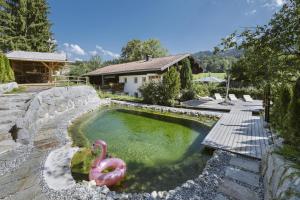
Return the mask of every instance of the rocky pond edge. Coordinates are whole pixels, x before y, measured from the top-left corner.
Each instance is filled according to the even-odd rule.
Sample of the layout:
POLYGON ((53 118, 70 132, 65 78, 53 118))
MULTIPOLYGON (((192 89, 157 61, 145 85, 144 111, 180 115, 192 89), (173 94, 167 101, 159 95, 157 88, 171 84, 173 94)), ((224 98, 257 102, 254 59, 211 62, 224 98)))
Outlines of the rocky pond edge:
POLYGON ((200 197, 208 199, 212 199, 217 193, 218 184, 222 179, 225 173, 225 167, 228 163, 232 154, 224 151, 219 150, 215 151, 211 159, 207 163, 201 175, 195 175, 195 179, 187 181, 172 190, 166 191, 154 191, 150 193, 120 193, 108 190, 110 189, 105 186, 101 187, 94 186, 93 182, 87 182, 76 183, 71 174, 70 166, 71 158, 78 149, 71 146, 71 139, 69 138, 67 130, 74 120, 86 113, 97 109, 102 105, 107 105, 111 103, 132 107, 141 107, 158 111, 166 112, 178 113, 195 116, 204 115, 209 116, 220 117, 221 113, 202 111, 198 111, 179 108, 173 108, 162 106, 157 106, 135 103, 116 101, 108 99, 103 102, 77 113, 67 123, 61 123, 65 126, 58 125, 58 137, 62 145, 58 148, 51 150, 44 160, 43 165, 44 167, 41 173, 41 185, 44 193, 51 199, 134 199, 185 199, 189 196, 200 197), (57 180, 51 179, 46 174, 58 174, 64 170, 64 176, 57 180), (54 160, 59 161, 55 167, 51 169, 49 167, 49 161, 54 159, 54 160), (60 156, 60 159, 55 159, 58 155, 66 155, 64 156, 60 156), (192 192, 191 192, 191 188, 198 188, 192 192))

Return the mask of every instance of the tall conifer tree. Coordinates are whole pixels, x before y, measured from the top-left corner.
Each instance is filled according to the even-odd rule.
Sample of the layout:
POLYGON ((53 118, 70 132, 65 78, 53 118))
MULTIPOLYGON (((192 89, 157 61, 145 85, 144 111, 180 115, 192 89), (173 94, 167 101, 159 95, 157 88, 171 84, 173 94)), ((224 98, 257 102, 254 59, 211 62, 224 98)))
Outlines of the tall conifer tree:
POLYGON ((56 46, 53 41, 53 35, 51 31, 51 24, 48 19, 49 7, 46 0, 0 0, 0 49, 4 52, 12 50, 38 51, 41 52, 53 52, 56 46))

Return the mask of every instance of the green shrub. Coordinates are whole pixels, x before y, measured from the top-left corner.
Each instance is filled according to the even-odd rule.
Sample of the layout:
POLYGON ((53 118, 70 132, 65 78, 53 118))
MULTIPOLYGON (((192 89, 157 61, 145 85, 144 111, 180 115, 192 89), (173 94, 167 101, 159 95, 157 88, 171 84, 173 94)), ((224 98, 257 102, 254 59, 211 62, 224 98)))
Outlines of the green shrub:
POLYGON ((160 93, 162 99, 161 100, 160 104, 169 106, 173 106, 175 104, 176 100, 179 96, 180 92, 180 73, 173 67, 167 72, 163 74, 163 78, 160 93))
POLYGON ((14 73, 10 65, 8 58, 4 55, 0 54, 0 83, 2 83, 11 82, 15 80, 14 73))
POLYGON ((147 84, 145 84, 139 88, 139 92, 140 91, 143 98, 143 101, 148 104, 159 104, 160 100, 161 83, 159 82, 155 82, 151 81, 147 84))
POLYGON ((291 89, 289 85, 284 84, 279 88, 277 92, 278 94, 274 99, 274 103, 272 108, 271 111, 271 119, 272 117, 271 123, 273 128, 274 128, 282 134, 284 134, 287 127, 286 121, 288 109, 291 100, 291 96, 292 92, 291 89))
POLYGON ((197 84, 193 84, 193 90, 195 91, 196 95, 201 96, 199 97, 209 96, 210 94, 210 90, 211 90, 213 86, 208 84, 204 84, 198 83, 197 84))
POLYGON ((139 90, 141 93, 143 97, 145 103, 154 104, 158 104, 163 105, 172 106, 176 103, 176 99, 179 97, 180 91, 180 75, 175 68, 171 68, 169 71, 163 74, 163 78, 162 82, 150 82, 146 84, 139 88, 139 90))
POLYGON ((197 94, 196 94, 195 90, 191 89, 187 90, 182 90, 181 92, 181 96, 180 100, 182 101, 186 101, 190 100, 195 99, 197 94))
POLYGON ((300 145, 299 147, 300 141, 300 77, 299 77, 296 82, 295 86, 293 88, 293 94, 290 105, 289 106, 287 120, 287 129, 285 134, 285 141, 295 146, 300 150, 300 145))
POLYGON ((182 64, 183 64, 180 70, 180 75, 181 89, 191 89, 192 85, 193 76, 192 73, 190 61, 188 58, 184 58, 186 59, 183 59, 182 64))
MULTIPOLYGON (((264 95, 263 90, 251 87, 247 87, 249 88, 231 88, 229 89, 229 93, 235 94, 238 98, 242 98, 244 94, 245 95, 247 94, 250 95, 252 98, 257 99, 263 99, 264 95)), ((226 94, 226 87, 217 87, 210 90, 210 95, 213 96, 215 92, 216 93, 220 93, 223 96, 227 95, 226 94)))

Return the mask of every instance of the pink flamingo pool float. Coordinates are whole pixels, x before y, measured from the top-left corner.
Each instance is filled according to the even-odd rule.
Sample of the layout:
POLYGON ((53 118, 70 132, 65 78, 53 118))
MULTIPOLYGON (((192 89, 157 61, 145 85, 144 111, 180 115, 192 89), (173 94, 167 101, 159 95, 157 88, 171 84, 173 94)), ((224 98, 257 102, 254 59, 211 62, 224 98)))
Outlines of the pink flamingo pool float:
POLYGON ((93 152, 95 152, 97 148, 101 147, 101 155, 99 156, 94 160, 89 173, 89 181, 93 180, 95 181, 97 186, 101 186, 105 185, 107 186, 111 186, 116 184, 124 178, 126 171, 126 165, 124 161, 118 158, 107 158, 106 160, 107 145, 104 141, 100 140, 96 140, 93 145, 93 152), (105 173, 102 172, 108 169, 114 169, 113 171, 105 173))

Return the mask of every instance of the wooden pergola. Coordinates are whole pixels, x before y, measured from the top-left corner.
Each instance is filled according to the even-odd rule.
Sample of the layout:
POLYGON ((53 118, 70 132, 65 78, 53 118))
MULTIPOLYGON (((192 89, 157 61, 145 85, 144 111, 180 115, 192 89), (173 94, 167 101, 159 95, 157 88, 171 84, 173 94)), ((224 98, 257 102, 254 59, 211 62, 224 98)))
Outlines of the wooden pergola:
POLYGON ((53 83, 53 78, 54 72, 58 71, 64 67, 66 63, 68 63, 67 59, 65 54, 51 53, 30 52, 20 51, 14 51, 6 54, 15 73, 16 81, 18 83, 53 83))

